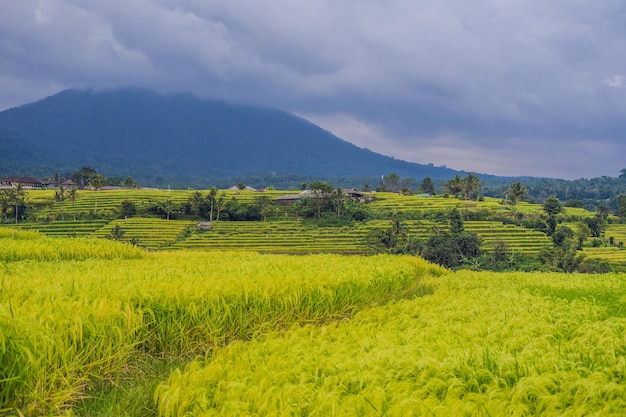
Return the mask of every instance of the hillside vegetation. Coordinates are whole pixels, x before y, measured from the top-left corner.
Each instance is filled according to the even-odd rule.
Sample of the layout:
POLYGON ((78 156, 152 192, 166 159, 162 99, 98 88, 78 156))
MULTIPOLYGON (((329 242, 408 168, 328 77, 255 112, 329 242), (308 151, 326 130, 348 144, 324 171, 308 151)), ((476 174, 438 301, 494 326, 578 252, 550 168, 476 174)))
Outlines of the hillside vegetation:
POLYGON ((419 177, 427 175, 442 179, 456 172, 447 168, 406 162, 381 155, 354 145, 297 116, 279 110, 207 100, 184 94, 164 95, 142 89, 120 89, 107 91, 67 90, 37 102, 0 112, 0 177, 25 175, 44 176, 56 171, 63 173, 72 172, 87 163, 106 175, 132 176, 145 186, 208 187, 218 181, 240 176, 279 181, 283 175, 341 177, 377 177, 386 172, 397 172, 404 176, 419 177))
MULTIPOLYGON (((297 204, 279 205, 275 199, 298 192, 279 190, 254 191, 248 190, 173 190, 122 189, 118 190, 78 190, 72 198, 59 199, 57 190, 28 191, 24 211, 27 215, 17 225, 18 229, 39 231, 51 237, 91 237, 117 240, 150 250, 240 250, 264 253, 305 254, 314 253, 367 254, 380 252, 397 253, 421 253, 429 238, 449 229, 445 216, 453 210, 458 212, 465 230, 478 236, 481 244, 480 256, 475 259, 464 259, 466 266, 481 269, 556 269, 581 268, 579 264, 592 271, 613 269, 620 269, 626 260, 626 251, 623 246, 626 234, 618 218, 611 216, 598 220, 598 214, 575 207, 560 207, 558 215, 549 215, 543 205, 520 202, 514 205, 503 204, 503 200, 485 197, 477 200, 468 200, 444 196, 424 196, 385 192, 369 193, 369 202, 361 203, 343 200, 339 207, 331 195, 318 207, 314 199, 306 199, 297 204), (567 252, 572 259, 570 265, 559 265, 555 248, 567 241, 580 250, 567 252), (575 239, 573 230, 579 230, 585 224, 595 225, 595 236, 590 232, 575 239), (388 232, 397 220, 396 242, 385 243, 383 234, 388 232), (570 233, 557 245, 552 235, 557 231, 570 233), (199 222, 211 220, 211 230, 200 230, 196 226, 199 222)), ((5 227, 15 227, 13 218, 7 214, 5 227)))

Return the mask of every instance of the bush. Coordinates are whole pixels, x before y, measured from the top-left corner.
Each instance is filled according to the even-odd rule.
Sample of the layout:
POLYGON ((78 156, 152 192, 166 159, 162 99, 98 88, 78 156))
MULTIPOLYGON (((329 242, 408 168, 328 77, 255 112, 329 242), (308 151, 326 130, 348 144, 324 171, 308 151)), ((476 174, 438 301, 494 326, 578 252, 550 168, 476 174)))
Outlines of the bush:
POLYGON ((450 234, 446 233, 433 236, 428 239, 422 249, 421 256, 430 261, 449 268, 460 266, 467 258, 474 258, 479 254, 481 242, 479 237, 475 233, 467 232, 462 232, 457 234, 450 234))
POLYGON ((580 263, 577 269, 579 273, 607 273, 612 271, 613 269, 609 263, 607 262, 595 259, 586 259, 580 263))

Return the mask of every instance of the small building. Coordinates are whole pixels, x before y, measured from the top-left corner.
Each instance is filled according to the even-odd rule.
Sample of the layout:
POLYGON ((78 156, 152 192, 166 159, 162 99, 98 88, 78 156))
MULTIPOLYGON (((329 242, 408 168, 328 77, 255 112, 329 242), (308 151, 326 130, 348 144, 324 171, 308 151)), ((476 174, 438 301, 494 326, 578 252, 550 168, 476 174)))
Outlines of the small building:
POLYGON ((306 196, 301 193, 299 194, 290 194, 282 196, 275 198, 275 204, 284 206, 287 205, 294 205, 306 196))
POLYGON ((29 189, 39 189, 43 188, 43 182, 37 178, 31 177, 9 177, 7 178, 0 179, 0 187, 5 188, 14 188, 19 185, 24 188, 29 189))
MULTIPOLYGON (((278 197, 274 200, 277 205, 291 205, 295 204, 304 198, 318 198, 318 194, 316 192, 309 190, 305 190, 298 194, 290 194, 278 197)), ((364 202, 371 201, 372 197, 369 195, 359 191, 353 188, 345 188, 341 190, 346 200, 351 200, 360 202, 364 202)))
POLYGON ((245 186, 242 188, 241 189, 239 185, 235 185, 233 186, 228 188, 227 190, 236 191, 260 191, 250 186, 245 186))
POLYGON ((359 191, 353 188, 345 188, 341 191, 349 198, 355 201, 362 202, 372 201, 372 196, 365 193, 359 191))
POLYGON ((209 220, 208 222, 199 222, 197 225, 197 229, 200 230, 211 230, 212 228, 212 224, 209 220))
POLYGON ((70 189, 78 186, 79 185, 70 179, 66 179, 68 180, 61 181, 57 181, 53 180, 49 181, 43 183, 43 186, 48 189, 56 189, 60 187, 61 186, 66 189, 70 189))

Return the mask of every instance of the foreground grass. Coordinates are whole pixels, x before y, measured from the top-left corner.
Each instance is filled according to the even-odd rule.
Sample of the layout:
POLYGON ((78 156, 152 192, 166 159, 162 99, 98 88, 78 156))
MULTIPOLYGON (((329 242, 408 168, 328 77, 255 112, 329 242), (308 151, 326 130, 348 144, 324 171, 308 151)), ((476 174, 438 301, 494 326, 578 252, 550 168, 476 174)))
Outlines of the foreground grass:
POLYGON ((153 396, 155 385, 166 378, 172 368, 197 355, 208 357, 225 345, 238 340, 252 340, 265 333, 297 324, 318 324, 349 317, 364 306, 431 291, 423 283, 423 276, 444 274, 444 270, 413 257, 345 257, 334 255, 298 257, 261 255, 252 253, 175 252, 134 255, 136 248, 113 242, 99 241, 112 249, 127 247, 132 257, 103 258, 89 246, 83 252, 77 240, 57 240, 69 244, 76 242, 77 259, 33 257, 31 236, 24 235, 22 251, 15 238, 11 257, 0 264, 0 412, 28 415, 70 414, 93 415, 96 409, 100 415, 155 415, 153 396))
POLYGON ((558 274, 490 273, 460 272, 440 279, 433 295, 376 307, 359 312, 352 320, 291 329, 287 334, 271 334, 257 340, 232 344, 212 357, 192 362, 183 370, 175 372, 157 391, 160 416, 262 415, 359 416, 452 416, 581 416, 585 415, 622 416, 626 409, 626 321, 624 310, 626 303, 626 276, 616 274, 592 276, 558 274))

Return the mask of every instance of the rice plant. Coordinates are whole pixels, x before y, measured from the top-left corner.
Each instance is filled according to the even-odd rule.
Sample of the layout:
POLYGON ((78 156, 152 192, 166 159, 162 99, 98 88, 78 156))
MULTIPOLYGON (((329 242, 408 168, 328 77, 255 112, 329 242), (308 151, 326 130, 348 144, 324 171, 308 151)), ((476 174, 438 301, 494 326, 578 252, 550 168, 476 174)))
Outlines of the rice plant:
POLYGON ((317 256, 297 257, 260 255, 252 253, 215 253, 197 252, 145 253, 128 245, 103 240, 42 238, 34 241, 16 241, 23 246, 8 247, 0 266, 0 410, 31 416, 70 413, 83 399, 112 384, 135 363, 147 362, 146 358, 183 360, 198 355, 208 357, 225 345, 237 340, 251 340, 266 332, 288 327, 292 324, 322 323, 347 318, 364 306, 432 292, 432 287, 423 282, 423 277, 443 274, 445 270, 415 258, 317 256), (110 250, 111 257, 99 256, 102 248, 110 250), (127 251, 127 256, 116 256, 117 251, 127 251), (54 255, 64 249, 63 256, 54 255))
POLYGON ((441 279, 436 291, 430 296, 375 307, 358 313, 352 320, 295 328, 286 333, 272 333, 250 342, 234 343, 211 357, 192 362, 184 369, 175 372, 156 392, 160 416, 281 415, 404 416, 408 415, 531 416, 623 415, 626 408, 626 318, 615 311, 614 304, 626 304, 626 287, 622 275, 588 276, 558 274, 488 273, 459 272, 441 279))

